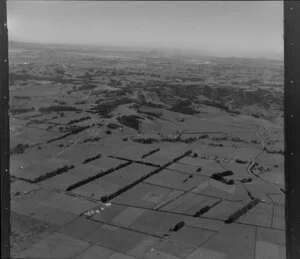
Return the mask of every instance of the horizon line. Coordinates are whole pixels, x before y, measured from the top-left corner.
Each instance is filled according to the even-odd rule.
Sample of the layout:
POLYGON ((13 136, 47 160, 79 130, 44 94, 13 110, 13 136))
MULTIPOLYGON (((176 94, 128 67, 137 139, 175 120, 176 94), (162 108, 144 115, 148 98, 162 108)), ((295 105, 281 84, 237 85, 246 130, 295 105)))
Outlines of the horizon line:
MULTIPOLYGON (((134 51, 134 47, 138 49, 136 51, 162 51, 162 50, 167 51, 167 50, 185 52, 185 54, 196 54, 204 56, 212 57, 225 58, 248 59, 260 59, 271 60, 284 61, 284 52, 265 52, 265 55, 262 55, 261 52, 257 52, 251 55, 243 54, 238 54, 234 55, 230 54, 214 54, 212 50, 201 49, 185 48, 166 46, 154 46, 132 45, 125 45, 112 43, 108 44, 102 43, 74 43, 52 42, 39 42, 19 40, 8 40, 8 47, 10 47, 10 44, 22 44, 53 45, 63 46, 82 47, 105 47, 122 48, 126 48, 131 50, 129 51, 134 51)), ((225 51, 215 51, 218 52, 227 52, 225 51)), ((125 49, 122 50, 125 51, 125 49)))

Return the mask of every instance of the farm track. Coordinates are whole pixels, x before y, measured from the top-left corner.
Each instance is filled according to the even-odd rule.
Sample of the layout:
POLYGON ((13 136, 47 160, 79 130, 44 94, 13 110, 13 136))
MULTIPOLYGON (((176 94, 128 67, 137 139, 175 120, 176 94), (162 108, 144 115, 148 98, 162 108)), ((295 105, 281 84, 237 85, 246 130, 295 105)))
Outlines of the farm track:
POLYGON ((77 146, 78 142, 85 136, 82 136, 80 137, 73 142, 72 145, 61 151, 54 155, 53 157, 57 157, 62 154, 69 150, 70 150, 75 147, 76 144, 77 146))

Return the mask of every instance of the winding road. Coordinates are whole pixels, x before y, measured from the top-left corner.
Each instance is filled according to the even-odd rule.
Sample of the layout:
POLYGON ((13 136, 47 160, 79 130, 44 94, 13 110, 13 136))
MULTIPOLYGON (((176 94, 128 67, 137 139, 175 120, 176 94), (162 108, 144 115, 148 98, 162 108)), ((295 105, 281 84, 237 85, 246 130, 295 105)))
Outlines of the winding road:
POLYGON ((267 183, 271 185, 275 188, 280 192, 285 195, 285 193, 279 186, 272 182, 268 180, 261 177, 253 172, 252 169, 254 166, 256 162, 255 160, 258 156, 264 152, 265 144, 265 143, 262 137, 256 132, 257 137, 260 139, 262 146, 262 150, 256 154, 251 158, 251 162, 248 167, 247 170, 249 174, 253 175, 258 178, 259 178, 267 183))

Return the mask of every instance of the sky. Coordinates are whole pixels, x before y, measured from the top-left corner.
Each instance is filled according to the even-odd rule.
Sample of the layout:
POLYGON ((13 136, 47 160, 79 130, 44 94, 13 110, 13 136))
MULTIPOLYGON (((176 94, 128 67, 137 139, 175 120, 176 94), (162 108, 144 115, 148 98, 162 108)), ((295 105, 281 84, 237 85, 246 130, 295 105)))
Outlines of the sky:
POLYGON ((283 55, 283 1, 165 1, 95 1, 91 2, 85 1, 17 1, 9 0, 7 4, 8 12, 9 41, 15 41, 43 43, 80 44, 107 45, 139 47, 167 47, 201 51, 207 51, 223 56, 246 56, 269 57, 283 55))

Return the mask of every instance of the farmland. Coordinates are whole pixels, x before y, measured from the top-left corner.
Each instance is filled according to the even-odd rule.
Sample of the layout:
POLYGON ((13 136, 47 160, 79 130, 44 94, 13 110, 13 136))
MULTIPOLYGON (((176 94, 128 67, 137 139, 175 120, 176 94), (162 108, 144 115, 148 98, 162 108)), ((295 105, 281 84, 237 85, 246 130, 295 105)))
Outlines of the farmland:
POLYGON ((10 51, 11 208, 12 242, 12 258, 172 258, 176 259, 211 258, 285 258, 284 173, 283 102, 283 64, 279 61, 205 57, 194 57, 148 52, 92 49, 87 51, 46 45, 26 46, 19 52, 10 51))

